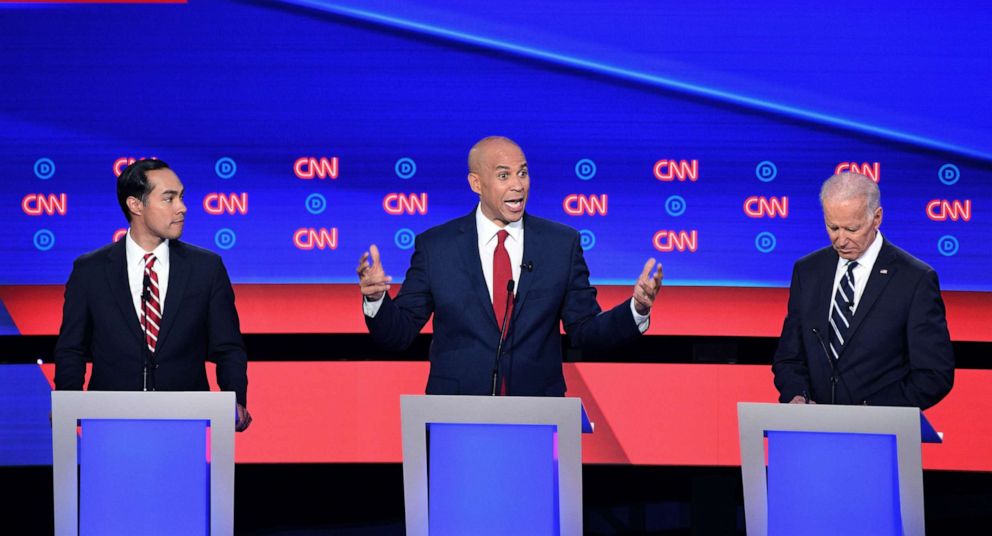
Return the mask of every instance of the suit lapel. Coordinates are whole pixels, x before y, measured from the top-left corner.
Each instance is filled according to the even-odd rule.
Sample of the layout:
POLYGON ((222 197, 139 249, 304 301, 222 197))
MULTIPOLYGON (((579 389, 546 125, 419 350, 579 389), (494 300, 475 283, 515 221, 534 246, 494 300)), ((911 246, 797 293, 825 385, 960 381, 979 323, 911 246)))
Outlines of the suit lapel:
POLYGON ((492 326, 499 330, 497 323, 491 299, 485 279, 479 252, 478 233, 475 221, 475 210, 463 219, 459 234, 457 238, 460 242, 458 249, 461 254, 461 259, 464 273, 468 274, 470 284, 477 299, 479 300, 486 317, 492 326))
POLYGON ((883 242, 882 247, 866 283, 866 287, 857 308, 847 335, 847 341, 844 345, 844 351, 850 346, 849 342, 855 337, 861 325, 895 273, 896 269, 893 265, 894 253, 887 243, 883 242))
POLYGON ((190 268, 185 249, 178 240, 171 240, 169 244, 169 272, 168 287, 162 319, 162 324, 156 346, 156 354, 160 351, 169 334, 180 309, 181 304, 190 275, 190 268))
POLYGON ((106 258, 105 272, 110 290, 113 298, 120 310, 125 321, 124 323, 133 336, 140 342, 143 337, 140 322, 136 313, 129 285, 125 247, 125 238, 121 238, 109 251, 106 258))
POLYGON ((813 310, 815 311, 815 325, 825 345, 828 337, 830 308, 833 300, 833 280, 835 276, 838 256, 835 251, 831 249, 821 264, 817 266, 818 273, 814 278, 814 295, 816 299, 813 310))
MULTIPOLYGON (((529 217, 525 212, 524 219, 524 243, 522 260, 524 263, 531 262, 537 257, 541 250, 538 245, 541 240, 541 236, 539 227, 532 225, 528 225, 529 217)), ((533 272, 521 268, 514 304, 514 317, 520 309, 532 284, 533 272)))

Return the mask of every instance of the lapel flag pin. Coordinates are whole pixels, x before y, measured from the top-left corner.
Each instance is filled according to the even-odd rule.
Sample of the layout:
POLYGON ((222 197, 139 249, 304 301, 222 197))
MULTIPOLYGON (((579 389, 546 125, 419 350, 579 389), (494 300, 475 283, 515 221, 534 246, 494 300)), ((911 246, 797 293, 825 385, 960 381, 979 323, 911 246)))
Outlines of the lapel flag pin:
POLYGON ((881 269, 880 272, 880 274, 886 275, 888 274, 888 270, 886 269, 881 269))

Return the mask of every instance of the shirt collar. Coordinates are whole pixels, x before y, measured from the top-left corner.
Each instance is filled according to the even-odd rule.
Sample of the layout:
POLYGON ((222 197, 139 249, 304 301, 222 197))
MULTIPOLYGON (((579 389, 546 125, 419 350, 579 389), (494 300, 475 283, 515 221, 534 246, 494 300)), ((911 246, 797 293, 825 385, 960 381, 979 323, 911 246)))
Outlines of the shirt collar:
MULTIPOLYGON (((148 253, 134 241, 130 233, 130 227, 125 235, 125 241, 126 257, 128 265, 132 265, 137 264, 144 265, 144 256, 148 253)), ((166 239, 151 252, 157 257, 156 266, 160 265, 168 267, 169 261, 169 240, 166 239)))
POLYGON ((495 239, 499 230, 506 230, 511 238, 516 241, 520 240, 523 230, 523 219, 510 223, 504 227, 500 227, 484 215, 481 209, 481 202, 476 209, 476 222, 478 235, 480 244, 487 244, 495 239))

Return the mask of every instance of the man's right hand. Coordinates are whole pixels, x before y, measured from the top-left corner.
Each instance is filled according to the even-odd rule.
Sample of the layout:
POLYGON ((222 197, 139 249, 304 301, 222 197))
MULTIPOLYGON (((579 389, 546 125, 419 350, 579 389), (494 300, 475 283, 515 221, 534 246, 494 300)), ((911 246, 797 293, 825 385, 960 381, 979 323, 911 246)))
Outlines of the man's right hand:
POLYGON ((391 277, 386 275, 382 266, 378 250, 373 243, 368 250, 362 255, 357 269, 357 273, 360 279, 360 289, 362 294, 369 301, 377 301, 383 298, 385 293, 390 287, 391 277))

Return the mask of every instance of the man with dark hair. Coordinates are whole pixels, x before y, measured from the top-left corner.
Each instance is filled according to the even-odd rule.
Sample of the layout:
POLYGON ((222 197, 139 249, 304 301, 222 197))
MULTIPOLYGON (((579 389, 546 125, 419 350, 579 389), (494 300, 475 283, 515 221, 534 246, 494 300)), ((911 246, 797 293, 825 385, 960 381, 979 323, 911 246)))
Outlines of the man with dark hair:
POLYGON ((426 392, 430 394, 561 396, 565 394, 559 325, 563 325, 572 345, 583 348, 608 348, 631 341, 648 329, 651 308, 661 284, 662 266, 649 258, 635 284, 631 298, 604 312, 596 301, 596 289, 591 285, 577 230, 524 212, 531 184, 527 161, 520 147, 510 139, 493 135, 478 141, 468 154, 468 185, 479 197, 479 204, 467 215, 426 231, 416 237, 415 249, 405 281, 395 299, 389 296, 390 277, 385 273, 375 244, 362 257, 358 267, 366 324, 374 341, 386 349, 405 349, 433 314, 434 330, 426 392), (494 371, 497 353, 502 351, 498 369, 494 371))
POLYGON ((843 173, 830 177, 823 185, 820 196, 825 224, 832 245, 807 255, 796 263, 793 273, 786 317, 773 363, 774 380, 782 402, 931 407, 947 395, 953 383, 954 361, 937 275, 932 268, 884 239, 879 231, 882 219, 879 187, 866 175, 843 173))
POLYGON ((132 197, 141 201, 145 202, 152 189, 148 180, 148 172, 163 169, 170 169, 164 161, 156 159, 142 159, 134 162, 129 166, 118 176, 117 187, 117 194, 118 202, 128 222, 132 222, 132 215, 128 205, 128 198, 132 197))
POLYGON ((246 408, 247 358, 241 335, 232 286, 221 258, 217 254, 179 241, 187 212, 183 199, 184 187, 175 173, 161 160, 138 160, 123 171, 117 181, 117 199, 131 227, 122 240, 77 258, 66 286, 62 323, 55 351, 55 389, 80 391, 84 384, 87 359, 93 363, 88 388, 92 390, 123 390, 199 391, 209 389, 205 368, 206 358, 216 363, 217 381, 221 389, 237 393, 237 430, 246 430, 252 419, 246 408))

